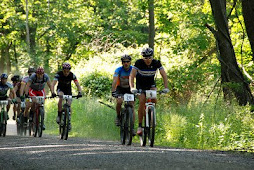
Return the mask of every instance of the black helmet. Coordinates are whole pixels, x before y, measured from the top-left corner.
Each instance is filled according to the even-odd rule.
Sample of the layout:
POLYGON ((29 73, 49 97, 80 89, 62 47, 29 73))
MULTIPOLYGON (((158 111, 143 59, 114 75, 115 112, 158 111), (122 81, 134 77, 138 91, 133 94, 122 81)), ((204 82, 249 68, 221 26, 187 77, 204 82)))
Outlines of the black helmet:
POLYGON ((145 56, 150 57, 148 56, 153 56, 153 49, 148 47, 149 48, 143 48, 141 54, 143 57, 147 57, 145 56))
POLYGON ((5 73, 4 72, 1 76, 1 79, 7 79, 8 77, 9 76, 5 73))
POLYGON ((18 75, 14 75, 11 79, 11 81, 16 81, 17 82, 21 81, 21 77, 18 75))
POLYGON ((71 67, 70 63, 66 62, 62 64, 62 69, 69 69, 70 71, 71 67))
POLYGON ((35 68, 33 67, 29 67, 28 71, 28 75, 30 73, 35 73, 35 68))
POLYGON ((130 60, 131 62, 131 56, 127 54, 123 54, 125 55, 121 56, 121 61, 126 60, 130 60))

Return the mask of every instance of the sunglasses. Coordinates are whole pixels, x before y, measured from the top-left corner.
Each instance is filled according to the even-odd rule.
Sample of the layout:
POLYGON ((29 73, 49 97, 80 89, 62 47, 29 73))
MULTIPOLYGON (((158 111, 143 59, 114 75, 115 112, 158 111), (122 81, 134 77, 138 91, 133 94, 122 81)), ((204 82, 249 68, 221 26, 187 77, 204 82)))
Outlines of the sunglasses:
POLYGON ((122 63, 129 63, 131 61, 122 61, 122 63))
POLYGON ((149 59, 152 59, 152 57, 150 56, 148 57, 142 57, 147 60, 149 59))

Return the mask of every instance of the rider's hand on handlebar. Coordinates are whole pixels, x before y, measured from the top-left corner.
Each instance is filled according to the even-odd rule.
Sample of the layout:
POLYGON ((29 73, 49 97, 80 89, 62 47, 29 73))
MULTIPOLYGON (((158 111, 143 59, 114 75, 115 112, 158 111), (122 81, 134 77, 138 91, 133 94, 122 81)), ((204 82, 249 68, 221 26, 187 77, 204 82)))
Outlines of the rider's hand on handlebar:
POLYGON ((131 93, 136 94, 138 91, 136 88, 131 88, 131 93))
POLYGON ((82 93, 80 92, 78 92, 77 98, 78 98, 82 97, 82 93))
POLYGON ((112 97, 116 98, 117 96, 117 92, 115 91, 112 92, 112 97))
POLYGON ((165 88, 161 91, 164 93, 168 93, 169 91, 169 89, 167 88, 165 88))

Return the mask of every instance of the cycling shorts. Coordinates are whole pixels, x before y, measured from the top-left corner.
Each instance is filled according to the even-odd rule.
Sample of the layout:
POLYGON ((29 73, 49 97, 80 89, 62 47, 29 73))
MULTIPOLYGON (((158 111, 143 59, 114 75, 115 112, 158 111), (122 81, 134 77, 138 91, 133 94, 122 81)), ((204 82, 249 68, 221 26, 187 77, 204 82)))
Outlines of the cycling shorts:
POLYGON ((45 96, 45 90, 44 89, 42 90, 37 91, 32 89, 29 89, 29 96, 45 96))
POLYGON ((123 88, 119 86, 117 86, 116 92, 118 93, 116 94, 120 94, 125 95, 123 94, 127 93, 131 94, 130 88, 123 88))

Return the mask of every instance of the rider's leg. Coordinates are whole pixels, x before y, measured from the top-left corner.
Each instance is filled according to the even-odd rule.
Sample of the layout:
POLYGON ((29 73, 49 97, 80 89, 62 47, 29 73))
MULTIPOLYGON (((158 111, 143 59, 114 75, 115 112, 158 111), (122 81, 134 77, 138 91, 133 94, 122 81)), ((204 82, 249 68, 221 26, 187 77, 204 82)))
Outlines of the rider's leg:
POLYGON ((137 134, 140 135, 142 134, 142 124, 143 118, 145 114, 145 104, 146 98, 144 93, 142 93, 139 97, 139 101, 138 116, 138 129, 137 134))
POLYGON ((60 122, 60 118, 62 113, 62 107, 63 97, 61 97, 65 94, 63 92, 59 91, 58 93, 59 97, 58 106, 58 114, 56 120, 57 124, 58 123, 60 122))

